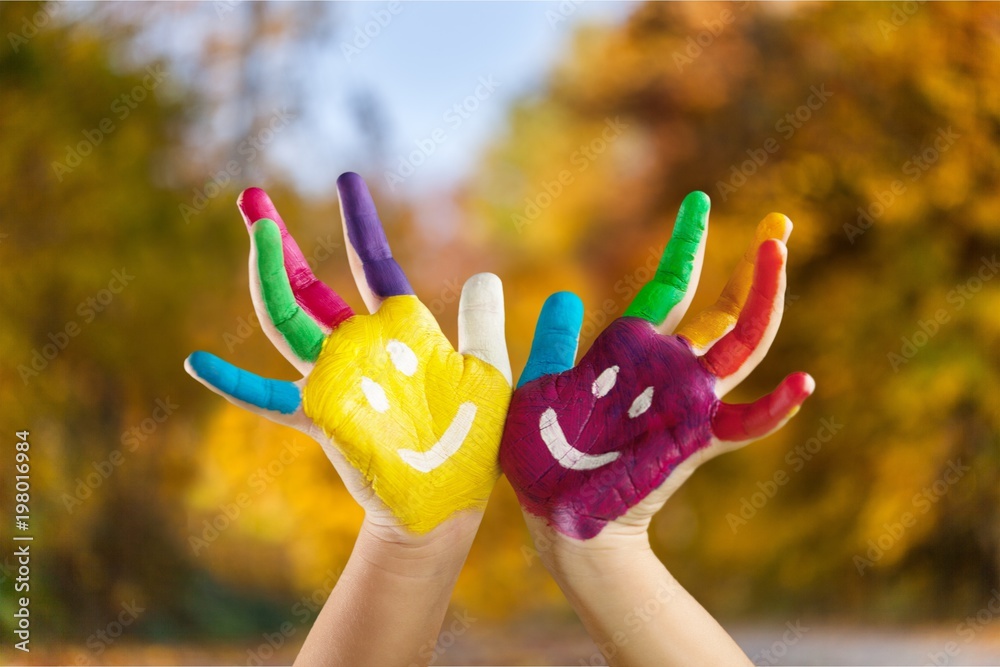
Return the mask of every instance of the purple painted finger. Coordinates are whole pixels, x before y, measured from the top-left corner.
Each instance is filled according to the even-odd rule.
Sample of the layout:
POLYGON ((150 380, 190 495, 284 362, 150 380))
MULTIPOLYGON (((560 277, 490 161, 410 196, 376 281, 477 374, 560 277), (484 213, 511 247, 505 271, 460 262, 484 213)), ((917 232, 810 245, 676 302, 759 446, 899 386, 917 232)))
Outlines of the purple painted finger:
POLYGON ((272 219, 277 225, 281 234, 285 269, 296 301, 311 317, 321 324, 332 329, 354 314, 349 305, 333 290, 322 282, 315 276, 297 243, 288 231, 282 219, 267 194, 260 188, 252 187, 242 192, 238 199, 237 205, 248 228, 261 219, 272 219))
POLYGON ((361 177, 354 172, 346 172, 338 178, 337 184, 348 240, 361 262, 367 284, 377 298, 415 294, 401 268, 393 257, 369 190, 361 177))

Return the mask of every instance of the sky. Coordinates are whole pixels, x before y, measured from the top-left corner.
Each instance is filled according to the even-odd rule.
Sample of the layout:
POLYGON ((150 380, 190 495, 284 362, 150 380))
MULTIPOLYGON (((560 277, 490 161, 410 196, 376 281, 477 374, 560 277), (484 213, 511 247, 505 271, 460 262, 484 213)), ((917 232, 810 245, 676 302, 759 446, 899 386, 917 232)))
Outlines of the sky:
MULTIPOLYGON (((632 2, 465 2, 345 3, 341 15, 341 27, 313 71, 311 89, 319 102, 312 108, 324 110, 315 121, 322 145, 341 146, 359 133, 358 123, 349 111, 349 96, 363 89, 374 99, 384 121, 387 162, 395 176, 383 176, 383 184, 404 194, 447 188, 462 179, 491 139, 499 135, 512 101, 538 88, 568 45, 574 29, 584 22, 621 22, 636 6, 632 2)), ((339 172, 349 169, 359 147, 349 148, 341 156, 317 155, 315 142, 312 153, 293 141, 279 147, 280 159, 294 171, 299 188, 306 192, 328 190, 339 172)))
MULTIPOLYGON (((334 2, 326 9, 334 30, 316 49, 301 42, 270 56, 269 69, 306 91, 293 122, 266 146, 266 162, 286 174, 304 196, 329 194, 339 173, 350 170, 380 175, 380 186, 410 200, 449 190, 465 178, 491 140, 501 136, 508 111, 515 100, 540 89, 555 64, 565 55, 575 30, 585 23, 619 23, 638 6, 634 1, 566 0, 559 2, 378 1, 372 2, 334 2), (383 144, 378 156, 362 127, 355 100, 360 96, 372 101, 369 117, 378 121, 383 144)), ((242 0, 215 0, 211 3, 67 4, 54 9, 66 20, 80 20, 96 26, 118 15, 139 30, 122 56, 124 67, 162 58, 176 80, 199 81, 225 100, 236 80, 207 77, 198 54, 211 53, 213 39, 241 33, 252 6, 242 0)), ((220 111, 197 126, 188 160, 199 162, 198 148, 215 140, 236 145, 241 138, 231 133, 242 125, 232 116, 243 112, 237 105, 222 106, 220 111)), ((280 9, 304 13, 317 5, 279 2, 280 9)), ((209 176, 219 169, 206 149, 204 169, 209 176)), ((278 110, 287 100, 266 98, 278 110)), ((257 113, 264 117, 273 110, 260 108, 257 113)))

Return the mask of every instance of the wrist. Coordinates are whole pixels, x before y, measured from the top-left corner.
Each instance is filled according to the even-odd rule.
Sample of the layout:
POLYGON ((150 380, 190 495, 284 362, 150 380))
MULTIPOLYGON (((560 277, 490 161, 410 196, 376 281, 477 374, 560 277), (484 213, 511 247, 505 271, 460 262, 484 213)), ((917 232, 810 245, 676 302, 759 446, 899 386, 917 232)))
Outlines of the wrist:
POLYGON ((463 512, 454 516, 427 533, 418 534, 397 526, 389 526, 366 517, 359 532, 354 550, 371 565, 391 575, 407 578, 432 579, 441 578, 448 579, 457 577, 470 549, 482 517, 480 512, 463 512))
POLYGON ((651 548, 646 530, 610 523, 595 537, 583 540, 566 535, 551 527, 545 519, 525 513, 525 519, 541 561, 560 585, 581 579, 588 580, 610 580, 634 570, 638 566, 653 562, 660 563, 651 548))

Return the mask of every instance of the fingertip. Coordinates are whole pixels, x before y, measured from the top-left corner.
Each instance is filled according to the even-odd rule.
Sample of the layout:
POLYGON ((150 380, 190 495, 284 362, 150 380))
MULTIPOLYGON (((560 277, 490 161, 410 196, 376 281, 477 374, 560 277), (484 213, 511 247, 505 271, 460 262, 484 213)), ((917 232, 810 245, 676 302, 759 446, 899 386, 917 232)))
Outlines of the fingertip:
POLYGON ((280 230, 276 222, 269 218, 262 218, 257 220, 250 225, 250 231, 258 245, 274 241, 281 242, 281 235, 280 230))
POLYGON ((460 300, 460 310, 479 310, 497 313, 502 313, 504 309, 504 298, 502 282, 499 277, 491 273, 481 273, 472 276, 464 283, 460 300))
POLYGON ((483 272, 474 275, 467 279, 465 286, 471 288, 497 290, 502 290, 502 280, 496 275, 489 272, 483 272))
POLYGON ((343 212, 350 217, 359 216, 377 216, 373 198, 364 180, 359 174, 352 172, 345 172, 337 178, 337 188, 343 212))
POLYGON ((796 372, 789 375, 783 380, 774 394, 774 399, 771 405, 770 414, 775 418, 789 419, 797 413, 804 402, 815 390, 815 380, 806 372, 796 372))
POLYGON ((763 239, 772 238, 787 243, 789 237, 793 229, 793 224, 789 218, 783 214, 775 212, 771 212, 760 221, 757 230, 757 237, 763 239))
POLYGON ((787 386, 799 403, 803 401, 814 393, 816 388, 816 383, 813 377, 807 373, 803 372, 796 372, 789 375, 784 381, 787 386))
POLYGON ((571 325, 577 330, 582 326, 584 311, 583 302, 575 293, 567 291, 560 291, 550 295, 543 304, 540 320, 544 319, 548 322, 561 322, 571 325))
POLYGON ((273 218, 276 214, 275 207, 266 192, 260 188, 256 187, 251 187, 242 191, 237 198, 237 207, 246 224, 249 228, 257 221, 263 218, 273 218))
POLYGON ((762 242, 758 250, 756 265, 758 271, 763 271, 780 270, 786 261, 787 255, 787 247, 782 240, 774 238, 769 238, 762 242))
POLYGON ((221 360, 213 354, 202 351, 195 351, 186 358, 184 364, 185 370, 194 378, 200 381, 210 381, 221 360))
POLYGON ((710 211, 711 203, 710 197, 703 191, 696 190, 689 193, 683 200, 681 207, 699 213, 707 213, 710 211))

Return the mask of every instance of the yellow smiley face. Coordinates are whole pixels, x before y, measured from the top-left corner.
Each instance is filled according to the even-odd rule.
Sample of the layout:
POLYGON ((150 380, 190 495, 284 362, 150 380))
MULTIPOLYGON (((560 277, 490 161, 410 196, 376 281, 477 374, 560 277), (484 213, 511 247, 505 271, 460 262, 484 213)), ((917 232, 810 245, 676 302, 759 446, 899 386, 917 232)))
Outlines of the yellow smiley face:
POLYGON ((348 462, 362 474, 380 499, 407 528, 419 533, 427 532, 459 510, 484 507, 500 473, 497 454, 512 389, 500 371, 474 356, 458 354, 443 334, 429 310, 414 296, 396 296, 387 298, 373 315, 356 315, 339 325, 327 338, 303 391, 303 409, 337 446, 348 462))

